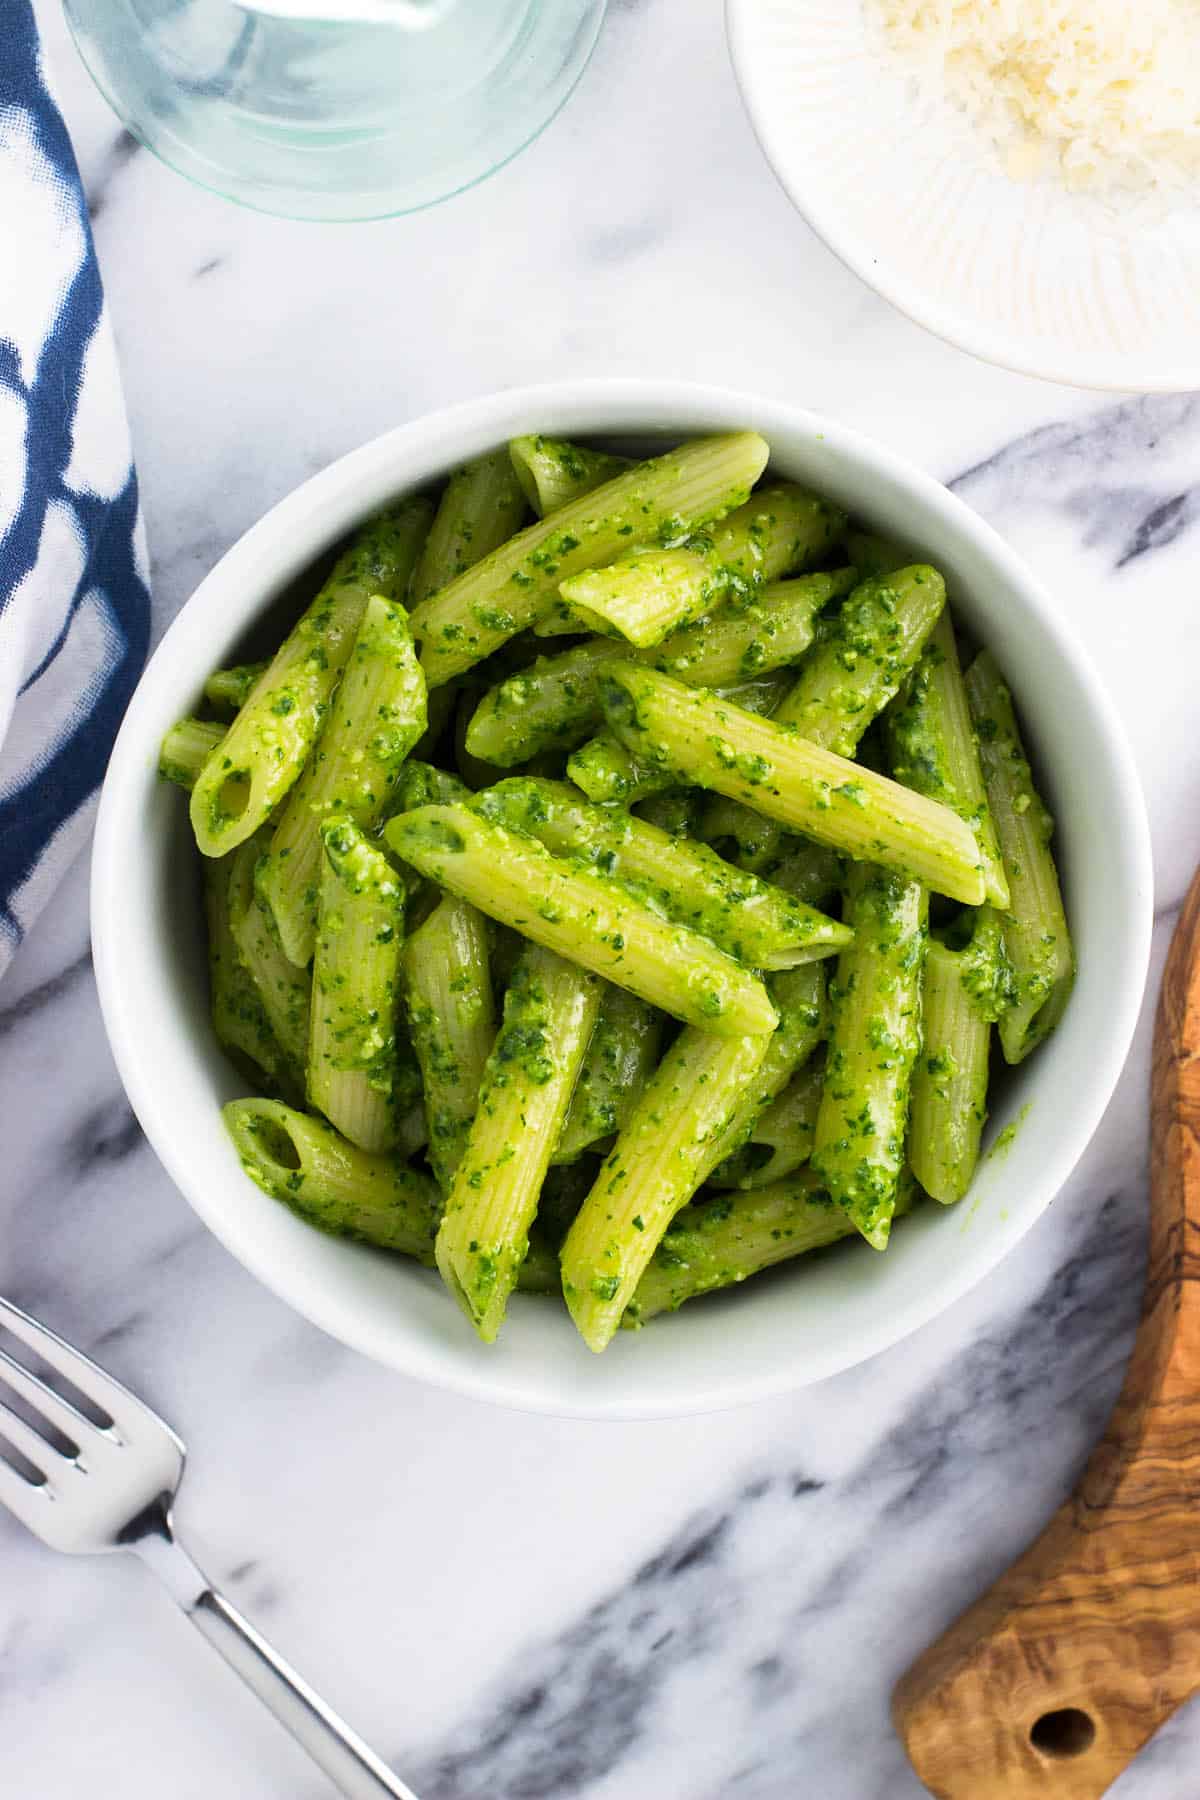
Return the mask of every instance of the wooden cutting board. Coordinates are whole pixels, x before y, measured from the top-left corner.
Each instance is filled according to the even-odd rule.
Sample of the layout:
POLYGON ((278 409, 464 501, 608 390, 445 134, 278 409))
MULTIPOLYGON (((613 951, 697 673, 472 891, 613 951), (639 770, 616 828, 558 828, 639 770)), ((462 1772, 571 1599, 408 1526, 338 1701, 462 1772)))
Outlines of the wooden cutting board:
POLYGON ((937 1800, 1099 1800, 1156 1730, 1200 1685, 1200 873, 1190 888, 1167 961, 1158 1011, 1153 1058, 1150 1246, 1142 1318, 1122 1394, 1077 1489, 1028 1551, 903 1677, 893 1696, 893 1718, 918 1776, 937 1800))

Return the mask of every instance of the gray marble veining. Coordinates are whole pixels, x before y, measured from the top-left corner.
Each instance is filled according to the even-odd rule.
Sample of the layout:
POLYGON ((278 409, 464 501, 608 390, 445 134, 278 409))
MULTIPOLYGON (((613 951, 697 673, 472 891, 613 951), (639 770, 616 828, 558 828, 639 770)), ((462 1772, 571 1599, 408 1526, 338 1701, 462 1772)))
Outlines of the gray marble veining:
MULTIPOLYGON (((105 1046, 86 947, 86 868, 77 868, 0 989, 0 1286, 102 1356, 178 1425, 193 1451, 181 1515, 213 1571, 429 1800, 918 1800, 886 1715, 889 1686, 914 1654, 1025 1545, 1070 1487, 1118 1389, 1138 1305, 1144 1246, 1149 1011, 1106 1121, 1062 1196, 1003 1266, 942 1319, 874 1362, 793 1397, 706 1419, 605 1427, 499 1413, 401 1381, 320 1336, 251 1280, 197 1223, 139 1136, 105 1046)), ((1150 799, 1160 882, 1155 970, 1200 846, 1200 746, 1192 727, 1191 670, 1200 665, 1200 614, 1194 604, 1200 413, 1194 396, 1112 401, 1044 386, 970 361, 906 324, 825 253, 776 188, 741 112, 724 52, 717 0, 616 0, 596 59, 573 103, 535 147, 489 183, 428 215, 351 230, 256 219, 186 187, 128 144, 86 82, 48 0, 44 26, 90 193, 123 361, 153 557, 159 630, 214 560, 258 514, 312 470, 386 426, 471 392, 563 374, 659 372, 778 393, 838 414, 946 478, 1030 560, 1092 652, 1131 734, 1150 799)), ((58 1562, 0 1517, 0 1719, 5 1791, 54 1800, 121 1793, 125 1800, 318 1800, 310 1769, 130 1569, 58 1562)), ((1177 1718, 1114 1790, 1121 1800, 1193 1800, 1200 1715, 1177 1718)))
POLYGON ((1200 510, 1200 398, 1190 395, 1145 396, 1102 409, 1087 418, 1044 425, 1007 444, 949 484, 975 507, 993 516, 1008 504, 1056 511, 1077 522, 1082 545, 1110 551, 1114 571, 1176 542, 1194 524, 1200 510))

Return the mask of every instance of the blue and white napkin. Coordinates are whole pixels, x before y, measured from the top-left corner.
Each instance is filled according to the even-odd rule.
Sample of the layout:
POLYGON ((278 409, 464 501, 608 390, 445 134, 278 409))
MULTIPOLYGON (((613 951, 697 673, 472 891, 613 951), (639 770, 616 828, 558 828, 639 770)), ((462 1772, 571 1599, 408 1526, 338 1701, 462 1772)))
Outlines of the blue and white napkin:
POLYGON ((57 881, 86 841, 112 740, 145 658, 150 617, 144 540, 120 382, 79 175, 65 126, 48 89, 29 0, 0 0, 0 975, 57 881))

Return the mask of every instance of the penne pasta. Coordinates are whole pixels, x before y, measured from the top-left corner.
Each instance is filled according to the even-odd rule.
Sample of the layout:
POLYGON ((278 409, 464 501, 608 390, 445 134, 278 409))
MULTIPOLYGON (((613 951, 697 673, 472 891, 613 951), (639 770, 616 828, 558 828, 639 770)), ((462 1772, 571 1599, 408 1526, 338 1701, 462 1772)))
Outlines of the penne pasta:
POLYGON ((990 1099, 992 1030, 1008 1063, 1028 1057, 1063 1016, 1075 958, 1044 807, 1005 681, 986 648, 964 670, 943 574, 919 554, 858 527, 835 501, 766 470, 769 446, 752 430, 697 438, 644 461, 534 432, 485 451, 448 475, 436 499, 405 497, 364 524, 270 658, 218 668, 161 744, 159 774, 186 791, 202 868, 213 1035, 253 1094, 223 1110, 247 1176, 314 1228, 425 1265, 491 1344, 520 1294, 558 1300, 588 1347, 601 1352, 618 1332, 843 1238, 880 1250, 921 1192, 948 1206, 971 1191, 990 1099))

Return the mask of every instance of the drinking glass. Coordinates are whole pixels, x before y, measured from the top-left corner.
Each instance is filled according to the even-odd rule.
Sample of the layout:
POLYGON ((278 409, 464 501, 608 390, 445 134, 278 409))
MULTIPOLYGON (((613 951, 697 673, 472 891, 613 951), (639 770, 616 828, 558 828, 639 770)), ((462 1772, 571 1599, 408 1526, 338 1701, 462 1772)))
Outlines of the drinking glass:
POLYGON ((600 28, 606 0, 182 0, 64 0, 66 14, 85 65, 128 129, 168 164, 196 182, 247 206, 284 216, 333 220, 374 218, 427 206, 484 178, 528 144, 558 111, 583 71, 600 28))

